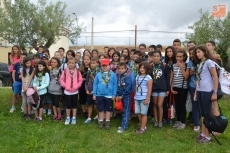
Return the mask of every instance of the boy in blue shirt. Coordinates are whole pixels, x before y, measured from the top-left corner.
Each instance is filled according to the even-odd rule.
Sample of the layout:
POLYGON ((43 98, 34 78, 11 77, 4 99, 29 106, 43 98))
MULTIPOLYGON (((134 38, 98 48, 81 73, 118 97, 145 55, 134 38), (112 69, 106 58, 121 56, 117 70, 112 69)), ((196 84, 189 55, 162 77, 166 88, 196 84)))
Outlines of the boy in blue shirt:
POLYGON ((121 100, 123 105, 122 121, 121 126, 122 127, 119 127, 117 132, 119 133, 123 133, 128 127, 128 122, 130 114, 130 93, 132 90, 132 80, 130 75, 127 75, 127 67, 126 63, 119 63, 118 68, 118 89, 117 94, 116 101, 121 100))
POLYGON ((103 124, 104 112, 106 113, 106 117, 105 126, 106 129, 110 129, 110 119, 111 113, 113 110, 113 100, 114 100, 117 93, 117 78, 115 74, 111 71, 110 70, 110 65, 109 67, 110 61, 109 59, 103 59, 100 61, 101 65, 101 71, 97 73, 93 83, 93 100, 97 100, 97 106, 99 114, 98 121, 98 126, 99 128, 103 128, 103 124))
MULTIPOLYGON (((10 113, 13 113, 16 109, 15 105, 17 97, 17 96, 21 94, 22 87, 21 72, 21 71, 23 60, 27 55, 26 53, 22 53, 20 57, 20 62, 15 64, 13 70, 12 74, 13 82, 13 90, 14 88, 13 93, 14 91, 13 95, 12 106, 10 110, 10 113)), ((21 108, 23 109, 23 105, 21 108)))

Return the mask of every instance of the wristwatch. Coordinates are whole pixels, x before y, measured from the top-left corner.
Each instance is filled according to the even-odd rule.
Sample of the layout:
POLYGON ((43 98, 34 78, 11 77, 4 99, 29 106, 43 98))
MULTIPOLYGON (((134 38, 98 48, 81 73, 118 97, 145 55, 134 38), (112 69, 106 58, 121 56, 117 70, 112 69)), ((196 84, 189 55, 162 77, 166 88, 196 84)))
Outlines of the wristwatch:
POLYGON ((213 93, 217 94, 217 90, 213 90, 213 93))

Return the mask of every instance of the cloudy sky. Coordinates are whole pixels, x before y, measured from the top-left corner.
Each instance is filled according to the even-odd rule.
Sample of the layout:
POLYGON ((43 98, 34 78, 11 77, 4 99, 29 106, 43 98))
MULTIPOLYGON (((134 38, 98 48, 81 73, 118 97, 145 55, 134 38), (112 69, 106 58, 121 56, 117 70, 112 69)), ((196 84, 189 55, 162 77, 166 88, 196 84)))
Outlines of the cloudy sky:
MULTIPOLYGON (((92 17, 94 17, 94 32, 111 31, 123 31, 123 32, 103 33, 95 33, 94 44, 97 45, 134 45, 134 30, 136 24, 138 30, 159 31, 180 32, 182 33, 147 32, 143 31, 138 31, 137 36, 137 44, 141 43, 145 43, 148 45, 154 44, 171 45, 174 38, 178 38, 185 41, 185 32, 193 32, 187 28, 188 26, 193 24, 193 22, 199 19, 199 15, 198 11, 202 8, 203 10, 212 12, 213 6, 224 4, 229 8, 230 4, 230 0, 176 0, 172 1, 170 0, 62 0, 68 4, 66 13, 72 15, 72 12, 75 12, 79 19, 79 23, 85 22, 83 23, 87 28, 85 33, 82 34, 78 41, 78 45, 87 45, 91 44, 91 25, 92 17), (131 30, 129 31, 124 31, 122 30, 131 30)), ((58 0, 51 0, 54 2, 58 0)))

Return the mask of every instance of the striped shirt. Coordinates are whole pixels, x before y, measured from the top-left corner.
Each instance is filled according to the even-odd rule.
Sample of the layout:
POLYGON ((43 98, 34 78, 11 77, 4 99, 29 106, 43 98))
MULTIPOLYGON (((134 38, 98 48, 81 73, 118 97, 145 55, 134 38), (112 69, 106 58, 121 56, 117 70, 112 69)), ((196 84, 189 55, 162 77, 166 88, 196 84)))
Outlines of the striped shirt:
POLYGON ((137 75, 136 80, 136 93, 134 97, 135 100, 145 100, 148 92, 148 81, 153 79, 151 77, 150 75, 143 76, 137 75))
MULTIPOLYGON (((187 89, 188 85, 187 79, 186 81, 185 79, 180 68, 177 64, 173 64, 173 70, 172 68, 173 72, 173 82, 172 80, 173 87, 187 89)), ((183 67, 186 71, 187 69, 187 65, 186 63, 183 67)))

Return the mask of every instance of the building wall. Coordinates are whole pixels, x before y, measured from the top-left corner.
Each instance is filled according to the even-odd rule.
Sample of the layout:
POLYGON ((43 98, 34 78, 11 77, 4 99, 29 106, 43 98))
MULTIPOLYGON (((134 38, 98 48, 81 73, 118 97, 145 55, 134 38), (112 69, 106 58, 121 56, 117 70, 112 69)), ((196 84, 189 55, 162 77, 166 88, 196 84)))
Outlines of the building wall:
POLYGON ((0 46, 0 62, 7 63, 8 63, 8 52, 11 52, 11 47, 6 47, 0 46))
POLYGON ((50 47, 49 49, 51 58, 54 54, 54 52, 58 50, 58 48, 63 47, 66 51, 69 50, 69 39, 68 38, 64 36, 60 36, 60 38, 56 43, 51 46, 50 47))

